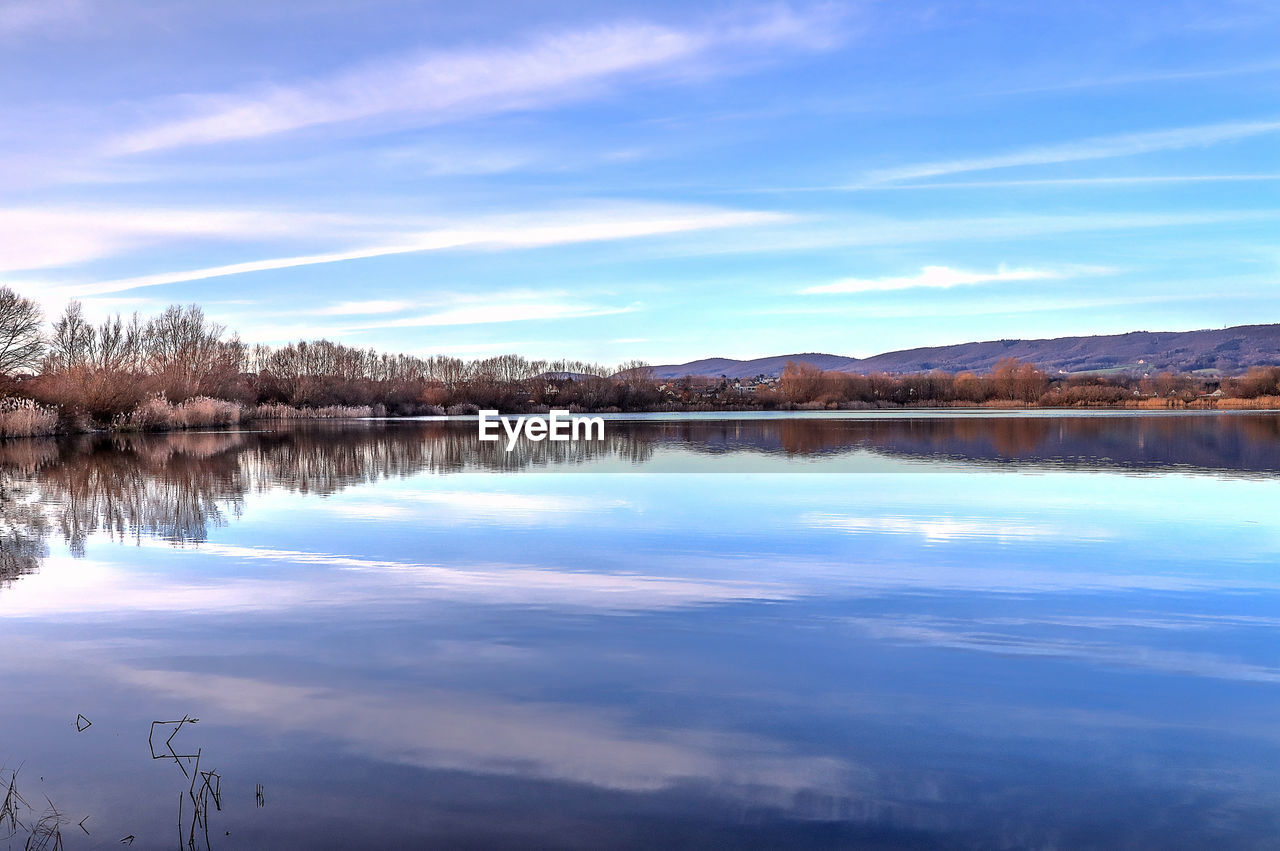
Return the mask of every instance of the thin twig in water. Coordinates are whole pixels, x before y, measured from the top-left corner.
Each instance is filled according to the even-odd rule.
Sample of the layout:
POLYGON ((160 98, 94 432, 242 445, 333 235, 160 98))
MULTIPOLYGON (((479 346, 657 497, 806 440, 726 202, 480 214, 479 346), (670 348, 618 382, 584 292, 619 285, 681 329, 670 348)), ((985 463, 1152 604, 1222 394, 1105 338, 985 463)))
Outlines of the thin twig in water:
POLYGON ((170 760, 177 765, 189 782, 186 792, 179 795, 179 807, 177 820, 179 847, 194 851, 202 848, 206 851, 211 848, 209 819, 212 805, 213 811, 221 811, 222 795, 220 774, 214 770, 201 771, 202 748, 192 753, 179 753, 174 746, 174 739, 186 725, 198 723, 199 719, 184 715, 180 720, 152 722, 148 738, 152 759, 170 760), (157 731, 167 727, 171 728, 161 747, 157 747, 157 731), (188 826, 185 814, 184 796, 192 801, 192 812, 188 826), (203 836, 203 846, 197 843, 203 836))
POLYGON ((63 816, 56 808, 50 799, 46 797, 48 808, 36 824, 24 847, 24 851, 63 851, 64 847, 61 831, 61 827, 64 822, 63 816))
MULTIPOLYGON (((8 772, 8 778, 7 789, 3 800, 0 804, 0 831, 8 831, 5 835, 0 838, 9 839, 25 828, 17 816, 20 808, 32 809, 22 797, 17 788, 16 782, 20 767, 8 772)), ((0 782, 3 782, 4 769, 0 766, 0 782)))
POLYGON ((171 759, 179 766, 185 776, 190 777, 182 761, 196 759, 197 754, 180 754, 175 751, 172 744, 173 740, 185 725, 198 723, 199 719, 184 715, 182 719, 174 721, 153 721, 151 727, 148 738, 152 759, 171 759), (157 753, 154 738, 157 727, 166 727, 168 726, 174 727, 164 742, 165 753, 157 753))

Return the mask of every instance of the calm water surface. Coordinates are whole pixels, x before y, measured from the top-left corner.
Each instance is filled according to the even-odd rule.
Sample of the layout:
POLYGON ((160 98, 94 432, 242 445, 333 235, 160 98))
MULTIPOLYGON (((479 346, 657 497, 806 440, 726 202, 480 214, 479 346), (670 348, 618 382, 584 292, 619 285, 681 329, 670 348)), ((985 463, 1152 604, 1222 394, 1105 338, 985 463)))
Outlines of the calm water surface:
POLYGON ((148 848, 673 847, 1276 848, 1280 834, 1280 415, 880 415, 612 420, 604 445, 525 444, 512 454, 476 440, 472 422, 355 423, 339 427, 0 444, 0 764, 0 847, 19 848, 55 806, 66 848, 148 848))

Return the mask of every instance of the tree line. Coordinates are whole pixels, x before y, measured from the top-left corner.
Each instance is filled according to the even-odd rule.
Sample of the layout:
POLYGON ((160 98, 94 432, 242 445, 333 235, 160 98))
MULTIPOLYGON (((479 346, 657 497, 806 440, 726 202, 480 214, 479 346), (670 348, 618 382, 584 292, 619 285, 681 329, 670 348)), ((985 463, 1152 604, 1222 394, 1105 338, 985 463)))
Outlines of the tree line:
POLYGON ((858 374, 823 370, 809 363, 787 362, 776 390, 781 402, 804 407, 824 408, 854 405, 998 405, 1050 407, 1098 406, 1124 406, 1146 401, 1172 407, 1219 399, 1280 401, 1280 366, 1254 366, 1242 376, 1213 378, 1169 372, 1140 376, 1126 373, 1054 375, 1014 358, 1000 359, 988 373, 933 371, 908 375, 858 374))
POLYGON ((204 397, 247 406, 290 406, 305 410, 347 405, 393 415, 469 412, 481 407, 512 411, 535 410, 552 406, 588 409, 643 410, 657 403, 658 395, 648 367, 637 360, 614 367, 573 360, 534 360, 512 354, 471 360, 445 356, 424 357, 380 352, 321 339, 273 347, 247 344, 221 324, 211 321, 198 305, 172 305, 152 317, 114 315, 96 324, 89 321, 76 301, 47 327, 37 305, 7 288, 0 288, 0 389, 6 397, 22 397, 56 408, 64 418, 88 426, 110 423, 158 397, 173 405, 204 397))
POLYGON ((150 317, 116 315, 93 324, 76 301, 48 325, 34 302, 0 286, 0 435, 32 429, 28 421, 41 420, 43 429, 82 430, 122 423, 144 428, 239 422, 245 409, 276 417, 323 411, 332 417, 347 410, 390 415, 472 413, 480 407, 512 412, 537 412, 553 407, 585 411, 832 408, 877 406, 972 405, 1128 405, 1141 398, 1189 404, 1214 393, 1241 400, 1280 396, 1280 367, 1254 368, 1245 375, 1218 381, 1168 373, 1152 377, 1109 375, 1052 376, 1034 366, 1011 359, 1000 361, 989 373, 855 374, 824 371, 808 363, 788 363, 779 379, 748 382, 701 378, 659 381, 647 365, 637 360, 613 367, 577 361, 532 360, 514 354, 475 359, 385 353, 322 339, 277 346, 251 345, 205 315, 198 305, 173 305, 150 317))

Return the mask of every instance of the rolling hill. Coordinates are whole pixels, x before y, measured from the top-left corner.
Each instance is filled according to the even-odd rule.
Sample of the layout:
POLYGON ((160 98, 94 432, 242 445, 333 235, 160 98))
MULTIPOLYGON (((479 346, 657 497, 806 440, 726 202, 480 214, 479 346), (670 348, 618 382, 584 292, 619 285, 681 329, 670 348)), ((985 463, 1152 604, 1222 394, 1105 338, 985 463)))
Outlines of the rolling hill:
POLYGON ((986 372, 1001 358, 1014 357, 1055 373, 1122 371, 1138 373, 1210 371, 1223 374, 1239 374, 1252 366, 1280 364, 1280 323, 1180 332, 1135 331, 1123 334, 1024 340, 1018 339, 988 341, 894 351, 863 358, 817 353, 790 354, 747 360, 716 358, 653 367, 658 378, 674 378, 689 375, 742 378, 760 375, 778 376, 788 361, 813 363, 823 369, 862 373, 882 372, 901 374, 933 370, 986 372))

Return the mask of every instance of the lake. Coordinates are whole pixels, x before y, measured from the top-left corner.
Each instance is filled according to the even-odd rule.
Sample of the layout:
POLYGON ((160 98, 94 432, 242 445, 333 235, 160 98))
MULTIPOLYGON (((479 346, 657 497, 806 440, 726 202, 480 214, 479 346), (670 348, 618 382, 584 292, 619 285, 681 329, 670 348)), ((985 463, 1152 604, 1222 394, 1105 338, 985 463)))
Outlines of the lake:
POLYGON ((67 848, 207 848, 318 849, 441 847, 1276 848, 1280 828, 1280 414, 1069 414, 979 412, 611 417, 603 443, 480 444, 470 421, 390 421, 0 444, 3 538, 0 548, 0 842, 20 849, 32 833, 59 831, 67 848))

